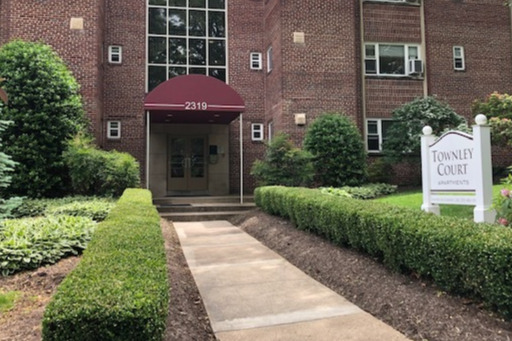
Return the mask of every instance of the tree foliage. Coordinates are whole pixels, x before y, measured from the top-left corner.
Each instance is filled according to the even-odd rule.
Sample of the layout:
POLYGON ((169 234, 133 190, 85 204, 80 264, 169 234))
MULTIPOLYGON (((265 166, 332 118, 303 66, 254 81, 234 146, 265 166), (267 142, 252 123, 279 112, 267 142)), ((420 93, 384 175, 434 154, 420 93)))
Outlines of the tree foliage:
MULTIPOLYGON (((10 186, 12 181, 12 177, 11 175, 15 168, 16 164, 9 155, 5 154, 4 152, 0 151, 0 220, 10 217, 11 211, 17 207, 21 204, 22 199, 18 197, 8 198, 6 191, 10 186)), ((0 121, 0 133, 4 131, 12 122, 6 121, 0 121)), ((0 150, 4 150, 4 146, 0 137, 0 150)), ((0 107, 0 115, 2 111, 0 107)))
POLYGON ((251 170, 251 175, 255 176, 260 186, 261 185, 305 186, 312 181, 314 174, 313 166, 311 160, 312 158, 310 154, 294 146, 290 140, 288 135, 284 134, 277 134, 267 146, 264 159, 255 161, 251 170))
POLYGON ((64 63, 49 46, 39 43, 26 42, 15 40, 0 47, 0 77, 6 78, 2 85, 9 96, 9 103, 4 108, 1 119, 15 122, 8 127, 2 135, 5 142, 5 151, 19 164, 12 180, 11 192, 32 197, 49 196, 58 195, 65 191, 69 184, 66 167, 61 156, 67 145, 67 141, 83 128, 85 121, 78 84, 64 63))
POLYGON ((418 98, 396 109, 393 113, 393 123, 389 128, 387 132, 387 138, 383 144, 383 150, 388 159, 395 160, 402 160, 404 156, 412 156, 416 157, 420 155, 420 151, 421 144, 420 140, 424 126, 429 125, 433 130, 433 134, 438 135, 448 128, 453 128, 465 123, 464 118, 455 113, 452 108, 433 97, 427 97, 423 98, 418 98))
POLYGON ((305 149, 313 154, 315 170, 321 185, 326 186, 340 187, 345 186, 355 186, 359 185, 365 181, 367 174, 366 154, 363 141, 360 133, 354 122, 348 117, 338 113, 325 113, 314 121, 309 128, 305 136, 304 145, 305 149))

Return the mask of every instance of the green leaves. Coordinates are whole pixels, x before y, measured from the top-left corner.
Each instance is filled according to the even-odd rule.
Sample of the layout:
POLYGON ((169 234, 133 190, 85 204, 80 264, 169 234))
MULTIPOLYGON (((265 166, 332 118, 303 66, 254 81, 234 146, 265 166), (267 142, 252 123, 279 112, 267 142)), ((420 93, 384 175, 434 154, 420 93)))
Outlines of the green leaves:
POLYGON ((90 218, 80 217, 74 217, 61 215, 57 216, 5 220, 0 223, 0 271, 4 276, 21 270, 37 268, 43 264, 53 263, 67 255, 77 254, 83 250, 90 239, 96 224, 90 218))
POLYGON ((314 165, 316 173, 322 185, 327 186, 339 187, 344 186, 356 186, 362 183, 365 179, 367 175, 366 154, 363 141, 358 129, 354 122, 349 117, 336 113, 326 113, 319 117, 312 123, 307 132, 304 141, 304 148, 314 156, 314 165))
POLYGON ((39 43, 32 43, 15 40, 0 47, 0 77, 7 79, 1 84, 9 96, 9 104, 0 103, 1 114, 0 119, 14 121, 1 135, 5 144, 4 152, 12 157, 18 164, 12 180, 11 193, 32 197, 51 196, 65 192, 68 182, 67 172, 62 159, 62 153, 65 149, 67 141, 85 127, 86 120, 78 90, 78 84, 64 63, 49 46, 39 43))

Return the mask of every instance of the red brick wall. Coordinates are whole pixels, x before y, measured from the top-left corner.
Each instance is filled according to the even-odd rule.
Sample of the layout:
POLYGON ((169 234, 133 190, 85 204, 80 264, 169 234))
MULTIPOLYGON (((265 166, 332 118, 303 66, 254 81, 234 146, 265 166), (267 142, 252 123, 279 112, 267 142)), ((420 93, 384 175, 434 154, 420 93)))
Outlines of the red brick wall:
MULTIPOLYGON (((421 44, 421 7, 412 5, 398 5, 386 3, 363 3, 363 18, 364 42, 388 43, 421 44)), ((393 110, 407 102, 423 95, 423 79, 414 79, 406 77, 399 78, 387 77, 366 76, 365 85, 366 118, 390 118, 393 110)))
POLYGON ((102 146, 107 149, 113 149, 129 152, 139 160, 144 180, 145 166, 145 143, 146 137, 144 105, 145 90, 146 12, 146 1, 134 0, 128 0, 121 3, 113 0, 106 0, 106 31, 103 51, 105 79, 103 96, 105 105, 105 116, 100 129, 105 136, 102 146), (110 140, 106 139, 107 120, 121 120, 121 140, 110 140), (108 63, 108 45, 119 45, 123 47, 122 64, 118 65, 108 63))
POLYGON ((294 113, 306 113, 308 124, 321 114, 327 112, 343 112, 353 118, 361 126, 360 107, 360 65, 358 55, 360 50, 358 25, 359 11, 358 1, 332 1, 306 0, 305 1, 281 2, 280 35, 282 36, 278 52, 274 46, 275 68, 267 78, 267 89, 275 88, 271 84, 279 82, 283 93, 279 102, 273 99, 271 108, 277 107, 282 112, 273 112, 276 129, 292 134, 296 144, 301 145, 307 127, 298 127, 294 121, 294 113), (305 36, 305 43, 294 43, 293 38, 294 32, 303 32, 305 36))
MULTIPOLYGON (((64 60, 81 86, 81 93, 83 97, 86 112, 91 120, 93 128, 101 122, 102 104, 102 75, 101 71, 102 63, 101 59, 103 26, 104 21, 103 14, 103 0, 84 0, 62 1, 57 5, 51 1, 17 0, 11 3, 4 0, 2 4, 2 22, 7 16, 7 22, 2 23, 2 33, 0 38, 4 41, 18 38, 29 41, 41 41, 50 45, 64 60), (84 17, 84 30, 70 30, 70 17, 84 17)), ((97 130, 93 130, 97 138, 101 138, 101 133, 97 130)))
MULTIPOLYGON (((265 123, 265 103, 264 80, 265 70, 251 70, 249 60, 251 52, 261 52, 264 56, 266 51, 264 42, 263 25, 263 18, 264 4, 262 0, 253 1, 237 0, 230 0, 228 4, 228 17, 229 77, 228 84, 241 95, 245 102, 246 109, 243 114, 244 128, 243 140, 244 146, 244 188, 249 193, 255 186, 255 179, 248 174, 255 159, 261 159, 265 149, 263 142, 251 142, 251 123, 265 123)), ((239 120, 235 120, 230 127, 230 191, 237 194, 240 189, 240 173, 239 120)), ((265 127, 265 137, 267 132, 265 127)))
POLYGON ((510 9, 503 5, 503 1, 495 1, 491 0, 473 1, 428 0, 425 5, 427 52, 427 65, 429 72, 428 85, 430 94, 435 94, 444 99, 460 114, 469 117, 471 104, 475 99, 484 97, 494 91, 511 93, 512 89, 511 26, 510 9), (453 54, 452 50, 454 45, 464 46, 466 61, 466 71, 453 71, 453 54))

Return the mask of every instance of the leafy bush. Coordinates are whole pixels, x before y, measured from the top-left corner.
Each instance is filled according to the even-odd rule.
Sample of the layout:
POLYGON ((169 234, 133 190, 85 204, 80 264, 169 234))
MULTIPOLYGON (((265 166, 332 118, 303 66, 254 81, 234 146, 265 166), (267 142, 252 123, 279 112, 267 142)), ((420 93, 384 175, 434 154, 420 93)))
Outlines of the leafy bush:
POLYGON ((9 94, 8 106, 0 101, 0 107, 3 107, 1 119, 14 121, 1 135, 5 143, 5 153, 12 156, 13 160, 19 163, 13 176, 9 193, 31 197, 49 197, 62 194, 68 190, 69 184, 68 172, 62 157, 68 140, 84 127, 85 117, 80 97, 78 84, 64 63, 48 45, 16 40, 0 46, 0 77, 6 78, 1 87, 9 94))
MULTIPOLYGON (((500 192, 500 195, 496 196, 493 201, 493 206, 497 213, 496 217, 496 221, 500 224, 504 226, 512 226, 512 193, 511 189, 512 183, 512 174, 509 173, 508 177, 502 180, 503 187, 500 192)), ((508 167, 508 172, 512 171, 512 167, 508 167)))
POLYGON ((394 175, 394 171, 391 163, 384 158, 379 158, 371 162, 368 166, 368 181, 374 183, 388 183, 392 179, 394 175))
POLYGON ((474 117, 479 114, 483 114, 489 119, 494 117, 501 119, 512 119, 512 95, 506 94, 501 94, 497 92, 494 92, 487 96, 485 100, 475 100, 472 105, 472 111, 474 117))
POLYGON ((495 224, 478 224, 465 219, 441 217, 411 209, 379 203, 326 195, 317 190, 277 187, 262 187, 255 190, 255 201, 264 211, 290 219, 300 228, 321 235, 339 246, 349 246, 379 258, 392 269, 416 273, 423 276, 432 278, 441 289, 460 294, 479 298, 508 318, 512 318, 512 268, 509 263, 512 258, 512 230, 495 224))
POLYGON ((82 196, 74 196, 70 197, 67 197, 55 199, 25 199, 22 204, 12 211, 12 215, 16 218, 44 216, 54 214, 66 214, 74 216, 85 216, 97 221, 103 220, 114 205, 116 200, 112 198, 102 198, 82 196))
POLYGON ((133 187, 138 187, 140 183, 139 166, 134 157, 129 154, 115 151, 105 151, 97 149, 89 138, 79 135, 69 144, 68 150, 64 153, 65 161, 69 168, 69 172, 73 189, 76 194, 87 195, 112 196, 120 196, 126 188, 133 187))
POLYGON ((362 186, 356 187, 345 186, 340 188, 320 188, 320 191, 325 194, 329 194, 342 197, 348 197, 365 200, 377 198, 377 197, 391 194, 396 192, 398 186, 382 183, 375 183, 373 184, 367 184, 362 186))
POLYGON ((62 216, 5 220, 0 223, 0 270, 3 276, 25 269, 33 269, 45 264, 53 263, 70 254, 77 254, 85 248, 96 225, 91 219, 83 217, 62 216))
POLYGON ((165 329, 169 300, 169 286, 167 280, 167 266, 159 215, 153 206, 150 191, 138 189, 127 189, 105 221, 100 223, 80 263, 65 279, 61 284, 58 291, 46 309, 43 321, 43 340, 121 340, 125 341, 154 340, 161 340, 165 329))
POLYGON ((411 102, 407 103, 393 111, 393 124, 388 128, 387 137, 383 144, 383 150, 388 159, 395 161, 401 161, 406 156, 420 157, 420 139, 423 127, 427 125, 431 126, 435 135, 438 135, 447 128, 457 127, 465 122, 464 118, 456 114, 452 108, 433 97, 416 98, 411 102))
POLYGON ((264 159, 255 161, 251 170, 251 175, 255 176, 260 185, 274 185, 297 186, 306 186, 312 181, 314 174, 313 166, 311 161, 312 157, 309 153, 294 147, 288 136, 284 134, 277 134, 267 146, 264 159))
POLYGON ((348 185, 349 186, 356 186, 364 182, 367 175, 366 154, 363 140, 356 125, 349 117, 336 113, 328 113, 322 115, 313 122, 307 131, 304 142, 305 149, 313 154, 314 158, 314 164, 316 173, 319 178, 321 185, 337 187, 348 185))

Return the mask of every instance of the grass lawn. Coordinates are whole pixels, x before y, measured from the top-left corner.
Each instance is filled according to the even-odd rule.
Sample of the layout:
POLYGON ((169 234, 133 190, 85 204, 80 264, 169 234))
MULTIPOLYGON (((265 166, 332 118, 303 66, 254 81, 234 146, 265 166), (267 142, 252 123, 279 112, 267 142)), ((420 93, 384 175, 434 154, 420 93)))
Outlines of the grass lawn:
MULTIPOLYGON (((416 191, 412 191, 395 194, 379 198, 374 200, 381 202, 384 202, 395 205, 413 208, 421 209, 422 201, 422 191, 417 189, 416 191)), ((462 218, 473 219, 473 206, 451 205, 440 205, 441 209, 441 215, 448 216, 458 217, 462 218)), ((504 185, 499 184, 493 186, 493 197, 499 195, 501 189, 504 188, 504 185)))

